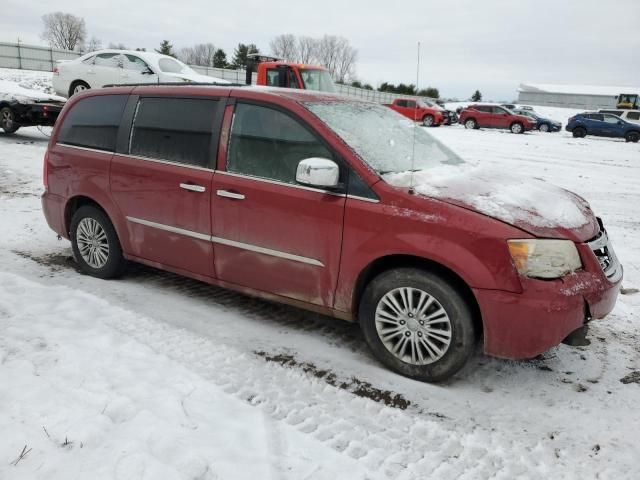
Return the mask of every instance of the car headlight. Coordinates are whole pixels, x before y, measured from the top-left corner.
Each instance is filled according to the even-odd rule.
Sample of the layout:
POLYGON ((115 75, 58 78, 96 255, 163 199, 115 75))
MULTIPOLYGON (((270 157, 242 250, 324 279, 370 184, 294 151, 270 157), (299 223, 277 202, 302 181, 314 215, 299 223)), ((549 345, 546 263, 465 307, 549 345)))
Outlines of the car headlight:
POLYGON ((574 242, 567 240, 539 239, 525 239, 521 240, 508 240, 508 248, 516 269, 520 274, 528 277, 548 279, 559 278, 567 274, 582 268, 581 260, 574 242))

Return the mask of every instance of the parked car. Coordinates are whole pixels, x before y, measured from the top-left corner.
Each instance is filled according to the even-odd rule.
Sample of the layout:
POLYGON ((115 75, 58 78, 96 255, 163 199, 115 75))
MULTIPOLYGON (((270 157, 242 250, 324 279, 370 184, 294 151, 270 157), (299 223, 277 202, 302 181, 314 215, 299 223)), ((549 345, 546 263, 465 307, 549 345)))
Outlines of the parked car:
POLYGON ((423 102, 432 107, 440 109, 443 113, 445 117, 443 121, 443 125, 451 125, 458 122, 458 116, 456 112, 448 109, 444 107, 444 101, 440 100, 436 101, 432 101, 427 99, 422 99, 423 102))
POLYGON ((434 382, 449 378, 467 362, 481 337, 486 354, 515 359, 533 357, 585 330, 588 320, 605 316, 614 307, 623 273, 602 223, 581 197, 533 178, 470 172, 464 161, 428 133, 385 106, 326 93, 286 89, 264 89, 172 85, 99 89, 71 97, 52 133, 44 161, 43 211, 51 229, 71 241, 74 257, 83 273, 103 279, 123 274, 127 261, 139 262, 252 295, 357 322, 376 357, 388 368, 412 378, 434 382))
POLYGON ((580 138, 590 135, 604 137, 623 138, 628 142, 638 142, 640 139, 640 125, 626 121, 615 115, 592 112, 586 112, 575 115, 568 120, 566 130, 573 133, 573 137, 580 138))
POLYGON ((397 98, 390 104, 386 104, 386 106, 408 118, 421 122, 426 127, 438 126, 444 123, 446 118, 444 110, 438 106, 433 106, 428 104, 423 100, 397 98))
POLYGON ((500 106, 492 105, 473 104, 469 106, 460 113, 459 122, 464 125, 466 129, 489 128, 508 129, 513 133, 519 134, 534 129, 537 122, 533 119, 527 116, 514 114, 513 112, 500 106))
POLYGON ((15 133, 20 127, 37 126, 53 126, 67 99, 24 88, 11 82, 0 81, 0 126, 7 134, 15 133))
POLYGON ((621 118, 621 119, 631 123, 640 124, 640 111, 636 110, 626 110, 620 109, 618 110, 602 109, 597 112, 602 113, 614 115, 621 118))
POLYGON ((231 83, 225 80, 199 74, 185 64, 174 58, 169 56, 151 52, 118 50, 101 50, 86 54, 76 59, 69 61, 59 61, 53 72, 52 84, 55 91, 58 95, 69 97, 86 89, 103 87, 107 85, 120 84, 159 83, 169 82, 231 83))
POLYGON ((499 106, 501 106, 509 110, 513 110, 517 108, 517 105, 513 104, 502 104, 499 106))
POLYGON ((562 124, 556 121, 539 115, 532 110, 528 110, 514 109, 513 113, 518 115, 522 115, 530 118, 536 122, 535 128, 542 132, 559 132, 562 128, 562 124))

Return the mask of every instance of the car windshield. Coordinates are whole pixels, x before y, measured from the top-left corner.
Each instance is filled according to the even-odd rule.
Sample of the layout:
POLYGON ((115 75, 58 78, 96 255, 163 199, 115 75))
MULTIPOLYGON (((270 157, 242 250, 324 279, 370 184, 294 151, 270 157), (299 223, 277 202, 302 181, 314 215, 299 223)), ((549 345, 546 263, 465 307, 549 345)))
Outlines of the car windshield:
POLYGON ((462 159, 432 136, 423 128, 387 107, 381 105, 355 101, 333 102, 308 102, 304 105, 325 123, 353 149, 363 160, 379 174, 423 170, 442 165, 452 165, 464 163, 462 159))
POLYGON ((170 58, 161 58, 158 63, 159 67, 162 72, 168 73, 191 74, 195 73, 193 70, 184 64, 174 59, 170 58))
POLYGON ((328 71, 317 69, 300 69, 300 74, 304 84, 305 89, 326 92, 335 93, 336 91, 334 83, 328 71))

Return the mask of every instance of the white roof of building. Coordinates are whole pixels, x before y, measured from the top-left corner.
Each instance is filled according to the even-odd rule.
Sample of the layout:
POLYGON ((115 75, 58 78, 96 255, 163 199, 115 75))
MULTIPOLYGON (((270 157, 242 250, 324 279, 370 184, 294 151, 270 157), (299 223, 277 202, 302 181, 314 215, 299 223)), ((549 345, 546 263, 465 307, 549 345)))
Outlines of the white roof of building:
POLYGON ((537 92, 563 94, 589 95, 616 96, 620 94, 640 94, 640 87, 618 86, 601 86, 579 85, 544 84, 522 83, 517 90, 520 92, 537 92))

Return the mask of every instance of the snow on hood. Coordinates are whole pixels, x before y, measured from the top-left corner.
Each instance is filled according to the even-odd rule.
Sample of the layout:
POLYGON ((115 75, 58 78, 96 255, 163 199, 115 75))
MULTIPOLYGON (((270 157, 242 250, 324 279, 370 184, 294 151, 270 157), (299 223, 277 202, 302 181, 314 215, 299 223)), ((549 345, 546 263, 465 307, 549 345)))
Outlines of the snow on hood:
POLYGON ((16 83, 4 80, 0 80, 0 100, 15 101, 22 103, 37 101, 51 101, 64 102, 67 100, 62 97, 41 92, 23 87, 16 83))
POLYGON ((586 241, 597 234, 598 224, 587 202, 580 197, 566 190, 536 178, 509 174, 480 167, 472 168, 456 166, 440 166, 432 169, 415 172, 392 173, 382 176, 386 182, 397 187, 409 187, 412 181, 415 190, 418 194, 439 199, 481 213, 517 227, 539 237, 570 238, 576 241, 586 241))

